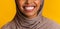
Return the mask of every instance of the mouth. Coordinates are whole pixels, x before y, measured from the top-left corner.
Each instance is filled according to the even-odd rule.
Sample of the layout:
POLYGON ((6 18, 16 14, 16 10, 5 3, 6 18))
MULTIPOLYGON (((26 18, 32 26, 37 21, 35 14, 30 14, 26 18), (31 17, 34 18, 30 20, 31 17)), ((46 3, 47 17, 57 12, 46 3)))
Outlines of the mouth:
POLYGON ((34 10, 36 6, 30 5, 29 6, 27 5, 25 6, 23 6, 23 8, 26 12, 30 12, 34 10))

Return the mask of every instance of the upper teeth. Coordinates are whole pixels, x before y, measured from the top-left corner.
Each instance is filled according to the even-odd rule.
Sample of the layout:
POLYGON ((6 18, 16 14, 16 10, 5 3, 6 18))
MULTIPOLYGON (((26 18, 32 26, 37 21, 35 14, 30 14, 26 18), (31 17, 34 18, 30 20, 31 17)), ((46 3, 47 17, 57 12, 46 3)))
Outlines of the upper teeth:
POLYGON ((33 7, 25 7, 26 10, 33 10, 35 8, 33 7))

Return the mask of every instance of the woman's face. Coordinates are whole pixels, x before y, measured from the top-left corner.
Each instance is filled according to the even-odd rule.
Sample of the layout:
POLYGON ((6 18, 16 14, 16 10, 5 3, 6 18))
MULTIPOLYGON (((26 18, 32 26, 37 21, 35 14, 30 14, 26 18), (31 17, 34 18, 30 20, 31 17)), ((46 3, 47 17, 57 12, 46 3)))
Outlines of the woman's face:
POLYGON ((16 0, 19 10, 26 16, 28 17, 32 17, 37 16, 37 13, 40 7, 42 1, 40 0, 16 0))

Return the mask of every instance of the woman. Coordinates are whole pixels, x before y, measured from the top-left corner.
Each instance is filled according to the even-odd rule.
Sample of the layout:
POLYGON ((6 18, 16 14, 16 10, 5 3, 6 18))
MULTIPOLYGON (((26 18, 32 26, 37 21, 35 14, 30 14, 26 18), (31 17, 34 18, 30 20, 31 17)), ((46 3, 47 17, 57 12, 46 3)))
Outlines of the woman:
POLYGON ((60 29, 58 25, 59 24, 57 24, 50 20, 44 17, 43 18, 41 11, 42 13, 42 9, 44 1, 45 0, 15 0, 17 8, 17 10, 16 8, 17 12, 15 18, 10 22, 1 28, 4 29, 60 29))

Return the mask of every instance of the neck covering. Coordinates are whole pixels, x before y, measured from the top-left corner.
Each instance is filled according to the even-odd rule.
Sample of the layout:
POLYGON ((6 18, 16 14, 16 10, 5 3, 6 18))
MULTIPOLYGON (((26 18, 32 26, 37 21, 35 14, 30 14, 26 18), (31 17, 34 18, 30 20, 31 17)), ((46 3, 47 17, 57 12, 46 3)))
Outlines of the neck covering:
MULTIPOLYGON (((3 29, 60 29, 60 26, 57 25, 58 25, 51 21, 51 20, 49 20, 48 19, 42 16, 42 6, 44 5, 42 4, 42 6, 39 9, 38 15, 35 18, 30 19, 24 16, 23 14, 20 12, 19 9, 17 9, 17 12, 16 15, 14 18, 11 22, 4 26, 3 29)), ((17 8, 18 8, 18 7, 17 8)))
POLYGON ((18 25, 25 28, 33 28, 38 27, 40 23, 42 20, 42 12, 41 14, 42 10, 41 9, 39 10, 38 15, 34 18, 30 19, 21 14, 21 13, 17 8, 17 13, 15 19, 18 25))
MULTIPOLYGON (((42 22, 43 18, 42 18, 42 7, 43 7, 43 4, 44 2, 42 2, 42 3, 38 11, 38 15, 35 18, 30 19, 24 16, 20 11, 17 4, 17 13, 15 19, 17 23, 20 28, 22 27, 23 28, 25 29, 25 28, 31 29, 31 28, 35 28, 37 27, 40 26, 40 22, 42 22)), ((42 0, 43 1, 43 0, 42 0)))

